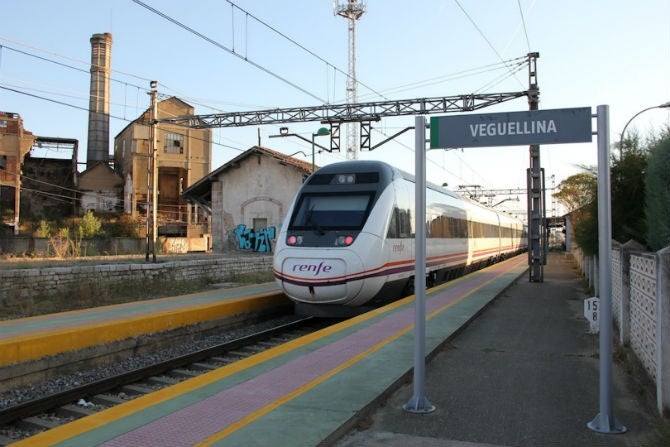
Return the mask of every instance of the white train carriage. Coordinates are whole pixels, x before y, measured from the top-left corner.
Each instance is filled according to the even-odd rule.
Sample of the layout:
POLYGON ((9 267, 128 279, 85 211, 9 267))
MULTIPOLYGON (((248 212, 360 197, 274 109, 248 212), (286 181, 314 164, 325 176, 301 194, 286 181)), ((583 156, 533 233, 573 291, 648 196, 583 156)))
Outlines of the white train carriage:
MULTIPOLYGON (((412 290, 414 269, 414 178, 381 161, 347 161, 326 166, 310 177, 298 193, 277 238, 273 267, 276 280, 283 290, 295 302, 298 313, 327 316, 351 313, 344 311, 397 298, 412 290)), ((523 226, 518 222, 439 187, 430 186, 427 192, 427 269, 429 282, 443 280, 472 266, 490 263, 525 248, 523 226)))

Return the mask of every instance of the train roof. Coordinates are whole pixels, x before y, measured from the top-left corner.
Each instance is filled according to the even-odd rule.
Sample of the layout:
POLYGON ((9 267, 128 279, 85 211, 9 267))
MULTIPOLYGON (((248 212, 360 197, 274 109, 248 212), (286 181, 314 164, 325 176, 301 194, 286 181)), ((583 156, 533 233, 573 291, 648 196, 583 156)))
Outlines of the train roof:
MULTIPOLYGON (((324 174, 328 174, 348 172, 354 173, 358 172, 377 171, 390 182, 398 178, 403 178, 414 183, 415 181, 415 176, 411 174, 382 161, 374 160, 348 160, 327 165, 319 169, 316 173, 324 174)), ((442 186, 430 182, 426 182, 427 188, 434 190, 443 194, 446 194, 458 199, 465 199, 462 196, 442 186)))
MULTIPOLYGON (((329 164, 319 169, 315 174, 330 174, 367 172, 374 171, 380 173, 380 182, 385 183, 389 183, 399 178, 415 183, 415 176, 391 165, 383 161, 373 160, 348 160, 329 164)), ((479 202, 459 194, 442 186, 430 182, 426 182, 426 187, 441 194, 450 196, 462 202, 467 203, 476 208, 503 216, 508 220, 518 220, 483 205, 479 202)))

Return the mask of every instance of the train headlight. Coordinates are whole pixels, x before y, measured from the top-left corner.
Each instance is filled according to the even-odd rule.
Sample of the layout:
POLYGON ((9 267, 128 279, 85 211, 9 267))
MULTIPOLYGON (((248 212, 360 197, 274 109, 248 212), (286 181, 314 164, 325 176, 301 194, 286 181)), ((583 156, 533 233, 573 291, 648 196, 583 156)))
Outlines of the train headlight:
POLYGON ((348 235, 344 236, 338 236, 335 242, 336 247, 337 246, 347 246, 351 245, 354 241, 355 240, 354 236, 348 235))
POLYGON ((356 182, 356 178, 355 174, 340 174, 335 177, 335 183, 338 184, 355 184, 356 182))
POLYGON ((286 241, 287 245, 293 246, 298 245, 302 245, 303 241, 303 237, 301 235, 295 236, 297 235, 292 235, 288 236, 286 241))

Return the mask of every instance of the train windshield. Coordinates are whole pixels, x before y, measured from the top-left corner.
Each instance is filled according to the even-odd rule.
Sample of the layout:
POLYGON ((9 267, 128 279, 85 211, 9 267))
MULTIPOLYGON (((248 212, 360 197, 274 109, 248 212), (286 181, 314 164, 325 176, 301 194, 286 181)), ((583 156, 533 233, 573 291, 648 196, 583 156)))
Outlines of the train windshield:
POLYGON ((306 193, 302 195, 290 222, 289 229, 294 230, 307 230, 314 229, 318 231, 343 229, 348 230, 358 230, 362 229, 370 209, 373 193, 368 191, 363 193, 333 194, 306 193))

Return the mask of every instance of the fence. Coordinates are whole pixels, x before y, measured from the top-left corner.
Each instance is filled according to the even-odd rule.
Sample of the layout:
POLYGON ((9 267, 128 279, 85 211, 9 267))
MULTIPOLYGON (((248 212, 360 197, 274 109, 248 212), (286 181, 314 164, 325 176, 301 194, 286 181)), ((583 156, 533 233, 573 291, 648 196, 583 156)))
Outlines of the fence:
MULTIPOLYGON (((660 413, 670 410, 670 246, 656 252, 645 252, 640 244, 633 241, 623 244, 613 241, 611 266, 612 272, 612 315, 619 334, 620 343, 631 348, 642 364, 649 375, 656 384, 657 406, 660 413)), ((597 258, 586 256, 577 248, 573 253, 589 284, 597 286, 597 258)))

